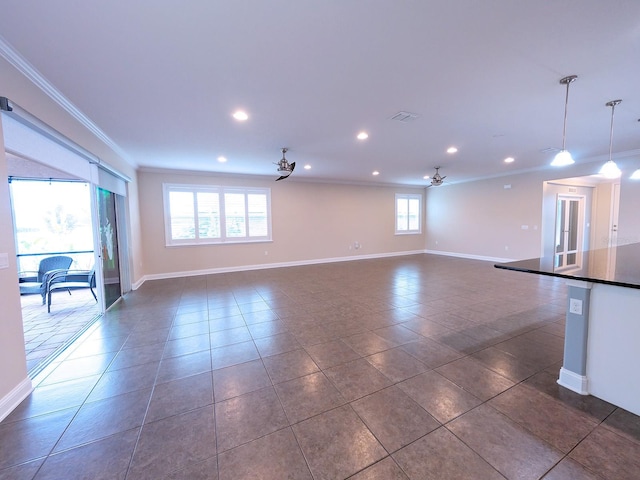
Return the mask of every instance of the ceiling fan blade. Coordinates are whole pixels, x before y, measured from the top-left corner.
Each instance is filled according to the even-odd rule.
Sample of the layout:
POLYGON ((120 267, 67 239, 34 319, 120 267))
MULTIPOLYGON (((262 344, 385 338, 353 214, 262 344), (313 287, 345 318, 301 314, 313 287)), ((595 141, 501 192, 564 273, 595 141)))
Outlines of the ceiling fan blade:
POLYGON ((442 175, 441 180, 443 180, 448 176, 444 175, 446 176, 443 176, 442 175))
POLYGON ((281 176, 275 180, 278 181, 289 177, 295 168, 295 162, 291 162, 293 163, 290 163, 291 171, 286 175, 281 176))

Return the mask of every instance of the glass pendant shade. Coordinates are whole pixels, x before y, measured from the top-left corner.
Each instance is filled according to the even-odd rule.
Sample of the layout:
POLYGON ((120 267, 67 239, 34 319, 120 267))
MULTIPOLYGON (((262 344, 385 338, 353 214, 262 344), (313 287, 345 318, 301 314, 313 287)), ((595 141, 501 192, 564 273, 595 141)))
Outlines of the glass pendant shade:
POLYGON ((613 179, 621 177, 621 171, 613 160, 608 160, 602 167, 599 172, 603 176, 608 179, 613 179))
POLYGON ((556 167, 567 166, 575 163, 569 151, 563 149, 557 153, 550 165, 556 167))
POLYGON ((635 180, 640 180, 640 169, 638 169, 634 171, 630 177, 630 179, 635 180))

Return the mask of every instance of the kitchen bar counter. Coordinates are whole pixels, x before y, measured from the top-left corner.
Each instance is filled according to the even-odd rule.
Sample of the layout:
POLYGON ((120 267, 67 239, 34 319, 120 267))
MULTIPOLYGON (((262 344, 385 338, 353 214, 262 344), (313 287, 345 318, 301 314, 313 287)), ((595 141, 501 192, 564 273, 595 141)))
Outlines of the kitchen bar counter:
POLYGON ((592 394, 640 416, 640 243, 584 252, 581 268, 557 270, 553 269, 553 259, 539 258, 496 264, 496 268, 557 277, 566 279, 568 287, 565 334, 564 358, 558 381, 560 385, 582 394, 592 394))
POLYGON ((602 249, 592 250, 584 252, 583 256, 588 259, 581 268, 556 270, 553 266, 553 259, 538 258, 495 264, 496 268, 539 274, 574 280, 640 289, 640 243, 602 249), (615 258, 615 269, 599 264, 593 259, 606 259, 615 258))

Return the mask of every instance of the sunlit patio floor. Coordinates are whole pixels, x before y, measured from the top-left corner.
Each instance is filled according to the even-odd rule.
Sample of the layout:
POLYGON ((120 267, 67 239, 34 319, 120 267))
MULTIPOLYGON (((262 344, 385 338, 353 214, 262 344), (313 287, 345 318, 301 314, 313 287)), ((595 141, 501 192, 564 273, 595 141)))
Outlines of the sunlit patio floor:
POLYGON ((41 295, 23 295, 21 298, 27 365, 31 377, 46 364, 48 358, 63 348, 92 322, 99 314, 99 307, 88 289, 73 290, 71 296, 66 290, 53 293, 52 298, 51 313, 47 313, 47 306, 42 304, 41 295))

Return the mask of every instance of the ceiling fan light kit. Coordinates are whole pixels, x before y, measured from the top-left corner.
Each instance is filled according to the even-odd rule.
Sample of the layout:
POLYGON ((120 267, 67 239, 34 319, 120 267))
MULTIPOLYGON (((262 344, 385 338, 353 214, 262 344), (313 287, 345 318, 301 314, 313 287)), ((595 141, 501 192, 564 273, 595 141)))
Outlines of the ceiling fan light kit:
POLYGON ((566 150, 566 136, 567 114, 568 106, 569 88, 570 84, 578 78, 577 75, 571 75, 561 79, 559 84, 566 85, 565 107, 564 114, 562 149, 556 155, 551 163, 551 166, 559 167, 573 164, 574 161, 569 151, 566 150))
POLYGON ((284 147, 281 149, 282 153, 282 159, 278 162, 275 163, 275 165, 278 165, 277 171, 281 176, 275 180, 277 181, 282 180, 289 177, 292 172, 294 171, 295 167, 295 162, 290 163, 286 160, 285 155, 289 148, 284 147))
POLYGON ((439 174, 439 170, 440 166, 436 167, 434 167, 436 171, 436 172, 431 179, 431 184, 426 187, 433 186, 441 186, 446 176, 442 176, 439 174))

